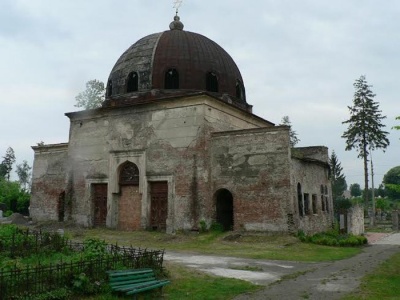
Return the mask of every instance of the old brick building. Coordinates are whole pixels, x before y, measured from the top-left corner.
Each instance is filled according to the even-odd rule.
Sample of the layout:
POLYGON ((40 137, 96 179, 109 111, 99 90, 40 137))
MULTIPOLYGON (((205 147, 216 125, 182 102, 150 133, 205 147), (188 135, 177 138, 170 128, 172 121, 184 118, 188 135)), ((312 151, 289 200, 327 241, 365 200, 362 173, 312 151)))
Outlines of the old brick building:
POLYGON ((70 120, 69 142, 64 144, 34 146, 34 157, 32 192, 30 212, 34 220, 72 220, 83 226, 104 226, 126 230, 155 229, 170 232, 177 230, 197 230, 200 223, 219 222, 226 229, 285 232, 292 232, 302 229, 308 233, 330 228, 333 219, 327 147, 290 148, 288 126, 278 126, 253 114, 251 105, 247 104, 244 84, 240 72, 232 58, 216 43, 201 35, 183 30, 183 26, 177 15, 167 31, 146 36, 138 41, 122 54, 111 71, 107 85, 106 99, 101 108, 65 114, 70 120))

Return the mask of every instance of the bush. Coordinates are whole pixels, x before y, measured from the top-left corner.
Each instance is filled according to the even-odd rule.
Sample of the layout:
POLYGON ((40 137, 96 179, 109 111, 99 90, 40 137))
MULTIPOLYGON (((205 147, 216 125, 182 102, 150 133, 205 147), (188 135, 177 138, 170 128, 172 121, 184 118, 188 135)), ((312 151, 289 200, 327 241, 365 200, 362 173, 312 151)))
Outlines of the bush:
POLYGON ((299 231, 297 236, 301 242, 311 243, 321 245, 331 246, 354 247, 363 245, 367 243, 367 239, 363 236, 358 236, 350 234, 339 234, 339 232, 335 230, 330 230, 330 231, 319 233, 312 235, 306 235, 303 231, 299 231))

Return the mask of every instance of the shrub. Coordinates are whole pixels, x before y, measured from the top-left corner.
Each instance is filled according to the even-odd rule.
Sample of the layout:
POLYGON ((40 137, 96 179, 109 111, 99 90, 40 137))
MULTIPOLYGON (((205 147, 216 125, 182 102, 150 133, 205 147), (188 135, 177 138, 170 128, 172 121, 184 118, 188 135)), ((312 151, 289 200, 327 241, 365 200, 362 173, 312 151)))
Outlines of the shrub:
POLYGON ((335 229, 326 232, 318 233, 311 235, 307 235, 302 231, 298 231, 297 237, 303 242, 316 244, 330 246, 354 247, 363 245, 367 243, 367 239, 363 236, 358 236, 350 234, 339 234, 335 229))

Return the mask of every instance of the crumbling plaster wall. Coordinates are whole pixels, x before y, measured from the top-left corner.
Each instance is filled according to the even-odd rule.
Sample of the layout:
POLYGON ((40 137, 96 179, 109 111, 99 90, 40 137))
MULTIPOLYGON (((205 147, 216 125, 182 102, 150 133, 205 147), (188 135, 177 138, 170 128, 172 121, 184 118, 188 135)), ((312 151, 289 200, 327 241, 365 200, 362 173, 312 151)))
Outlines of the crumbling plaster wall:
POLYGON ((30 215, 34 221, 58 220, 59 200, 61 193, 65 191, 66 177, 66 165, 68 144, 53 144, 55 145, 36 146, 32 147, 34 151, 34 162, 32 172, 32 184, 30 206, 30 215))
POLYGON ((239 229, 259 231, 265 231, 284 232, 288 231, 288 215, 293 213, 290 203, 291 190, 290 169, 289 129, 285 126, 280 127, 269 127, 216 133, 212 134, 211 167, 213 192, 223 188, 230 191, 233 195, 234 223, 234 229, 239 229))
POLYGON ((331 187, 329 178, 328 151, 327 147, 306 147, 302 148, 296 148, 292 149, 292 196, 295 213, 294 221, 297 228, 309 234, 327 230, 332 227, 333 217, 333 207, 331 187), (297 187, 300 182, 302 191, 303 201, 305 192, 309 195, 310 210, 312 210, 312 196, 316 195, 316 204, 317 211, 300 217, 298 201, 297 187), (327 197, 328 203, 328 207, 323 208, 321 196, 327 197), (321 185, 327 188, 327 193, 321 194, 321 185))
POLYGON ((119 197, 118 174, 118 166, 127 160, 137 164, 140 174, 140 191, 142 195, 142 227, 146 228, 149 222, 150 200, 147 180, 160 179, 169 181, 169 192, 167 230, 195 228, 203 217, 210 218, 212 199, 209 183, 210 162, 208 153, 211 132, 223 129, 251 128, 271 124, 266 121, 207 96, 202 96, 172 101, 168 100, 143 105, 66 114, 71 118, 69 156, 69 179, 73 187, 72 198, 75 205, 73 210, 74 218, 78 223, 89 226, 91 225, 92 204, 90 198, 90 182, 108 182, 108 207, 107 226, 116 227, 118 223, 118 204, 119 197))

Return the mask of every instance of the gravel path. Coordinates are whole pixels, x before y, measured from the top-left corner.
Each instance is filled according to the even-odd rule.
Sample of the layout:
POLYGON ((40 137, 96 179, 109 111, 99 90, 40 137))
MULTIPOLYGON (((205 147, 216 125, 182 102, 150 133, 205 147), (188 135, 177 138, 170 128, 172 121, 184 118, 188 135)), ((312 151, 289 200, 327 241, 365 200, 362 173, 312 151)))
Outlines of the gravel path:
POLYGON ((368 235, 370 245, 364 248, 362 253, 351 258, 334 262, 318 263, 307 263, 245 259, 238 258, 187 254, 167 252, 164 260, 177 262, 215 275, 240 279, 267 286, 266 288, 252 294, 243 294, 234 299, 239 300, 258 299, 262 300, 275 299, 295 300, 300 299, 319 299, 329 300, 339 299, 344 295, 354 290, 359 286, 360 280, 363 276, 374 269, 382 262, 394 254, 400 252, 400 233, 392 234, 373 233, 368 235))

